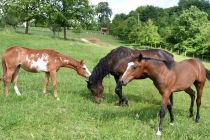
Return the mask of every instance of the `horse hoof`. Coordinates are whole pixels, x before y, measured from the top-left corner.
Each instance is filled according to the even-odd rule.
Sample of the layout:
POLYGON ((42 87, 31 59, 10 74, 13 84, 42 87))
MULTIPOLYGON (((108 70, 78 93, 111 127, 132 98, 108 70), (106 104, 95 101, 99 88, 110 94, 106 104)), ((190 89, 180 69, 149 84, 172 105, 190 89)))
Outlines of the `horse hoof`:
POLYGON ((170 123, 171 126, 175 125, 173 124, 175 123, 170 123))
POLYGON ((161 131, 158 130, 156 133, 157 136, 161 136, 161 131))
POLYGON ((128 102, 120 102, 122 101, 115 103, 116 106, 128 106, 128 102))

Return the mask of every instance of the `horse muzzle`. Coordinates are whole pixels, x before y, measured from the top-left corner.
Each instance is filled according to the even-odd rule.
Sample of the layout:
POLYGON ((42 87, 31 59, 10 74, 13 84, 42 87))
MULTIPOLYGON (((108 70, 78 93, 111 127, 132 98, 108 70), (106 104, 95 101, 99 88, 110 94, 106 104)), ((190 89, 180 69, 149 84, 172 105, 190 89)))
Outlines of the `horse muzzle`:
POLYGON ((119 84, 125 86, 128 84, 128 81, 126 80, 121 80, 120 79, 119 84))
POLYGON ((93 99, 95 103, 100 104, 101 103, 103 99, 98 97, 94 97, 93 99))

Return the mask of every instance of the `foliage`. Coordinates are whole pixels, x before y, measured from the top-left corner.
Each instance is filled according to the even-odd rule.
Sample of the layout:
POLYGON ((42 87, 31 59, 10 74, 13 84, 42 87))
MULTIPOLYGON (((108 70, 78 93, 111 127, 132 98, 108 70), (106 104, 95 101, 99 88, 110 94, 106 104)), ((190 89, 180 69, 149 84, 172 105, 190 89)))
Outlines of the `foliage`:
POLYGON ((208 19, 207 18, 208 14, 199 10, 197 7, 193 6, 188 9, 183 11, 179 17, 177 17, 176 22, 177 22, 172 34, 174 38, 175 42, 175 49, 177 49, 181 52, 185 52, 190 55, 194 54, 198 55, 206 53, 208 50, 206 43, 207 39, 206 36, 208 32, 205 31, 205 30, 207 26, 208 19))
POLYGON ((110 19, 112 14, 112 11, 109 7, 109 6, 108 2, 99 2, 97 6, 96 7, 96 12, 98 15, 98 21, 99 27, 108 27, 110 23, 110 19))
POLYGON ((157 26, 154 25, 152 21, 152 20, 149 19, 147 22, 140 26, 135 26, 131 33, 129 35, 129 40, 132 42, 139 43, 145 45, 153 45, 160 44, 161 42, 161 38, 159 34, 158 35, 158 30, 157 26))
POLYGON ((91 21, 93 17, 93 13, 92 8, 89 4, 88 0, 52 0, 54 1, 49 1, 49 5, 47 10, 49 25, 53 25, 51 24, 54 23, 58 25, 60 25, 60 27, 63 27, 64 31, 64 39, 67 39, 66 31, 68 27, 72 27, 73 28, 79 25, 81 26, 85 26, 91 23, 91 21))

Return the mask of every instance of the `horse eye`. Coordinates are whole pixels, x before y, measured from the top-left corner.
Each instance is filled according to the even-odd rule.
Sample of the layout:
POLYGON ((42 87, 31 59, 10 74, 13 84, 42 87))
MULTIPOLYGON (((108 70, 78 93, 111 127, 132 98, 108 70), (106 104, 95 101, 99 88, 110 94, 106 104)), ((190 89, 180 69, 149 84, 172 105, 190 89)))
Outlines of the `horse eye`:
POLYGON ((137 67, 133 66, 132 69, 135 70, 136 68, 137 67))

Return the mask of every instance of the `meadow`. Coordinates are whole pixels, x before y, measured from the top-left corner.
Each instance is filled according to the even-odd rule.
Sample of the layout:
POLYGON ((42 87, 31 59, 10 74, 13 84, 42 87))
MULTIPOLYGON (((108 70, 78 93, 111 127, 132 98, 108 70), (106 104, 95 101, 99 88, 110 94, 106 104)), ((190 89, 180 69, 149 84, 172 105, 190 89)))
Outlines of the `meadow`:
MULTIPOLYGON (((76 74, 74 70, 65 68, 61 68, 57 74, 57 80, 58 96, 62 100, 58 101, 53 98, 53 89, 50 81, 46 96, 42 94, 44 78, 44 73, 39 73, 35 74, 27 72, 21 68, 17 84, 23 96, 16 96, 15 91, 10 83, 10 95, 6 98, 3 91, 3 82, 0 83, 0 139, 66 139, 84 139, 91 140, 96 139, 121 140, 125 139, 134 140, 139 139, 145 140, 160 139, 167 140, 171 139, 178 140, 183 140, 187 139, 191 140, 210 139, 210 83, 207 81, 203 93, 200 115, 201 119, 200 124, 195 123, 196 104, 194 108, 194 118, 189 118, 190 97, 186 94, 182 92, 174 94, 174 104, 173 108, 175 117, 174 126, 169 126, 169 113, 167 112, 165 117, 163 133, 161 137, 156 137, 155 132, 159 122, 159 117, 158 113, 161 105, 161 97, 150 79, 132 81, 129 85, 123 88, 123 95, 129 100, 129 106, 123 107, 114 106, 118 99, 114 92, 115 84, 113 76, 107 76, 104 81, 104 96, 102 104, 97 104, 92 101, 91 95, 86 86, 85 79, 76 74)), ((78 35, 69 33, 70 40, 65 41, 59 38, 53 38, 49 31, 42 31, 33 32, 29 35, 22 34, 20 30, 17 34, 13 31, 7 29, 0 31, 0 54, 2 54, 7 47, 18 45, 36 49, 49 48, 55 50, 79 60, 84 59, 89 69, 92 70, 99 60, 115 47, 122 43, 111 37, 91 34, 92 36, 99 37, 103 41, 107 43, 111 43, 111 47, 107 47, 91 44, 83 43, 78 40, 78 35)), ((186 57, 175 55, 177 61, 184 59, 186 57)), ((205 66, 210 70, 210 63, 204 62, 205 66)), ((83 35, 79 34, 79 37, 85 37, 88 35, 83 35)), ((2 75, 2 68, 0 68, 0 75, 2 75)))

